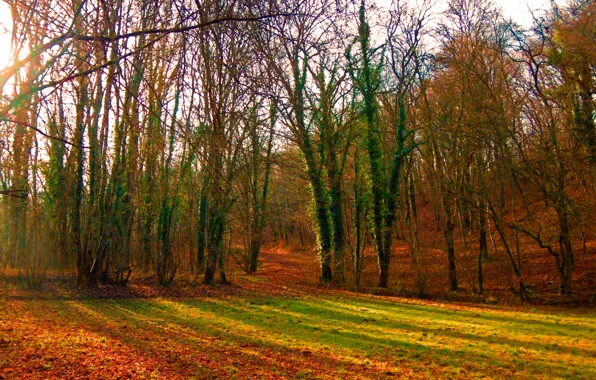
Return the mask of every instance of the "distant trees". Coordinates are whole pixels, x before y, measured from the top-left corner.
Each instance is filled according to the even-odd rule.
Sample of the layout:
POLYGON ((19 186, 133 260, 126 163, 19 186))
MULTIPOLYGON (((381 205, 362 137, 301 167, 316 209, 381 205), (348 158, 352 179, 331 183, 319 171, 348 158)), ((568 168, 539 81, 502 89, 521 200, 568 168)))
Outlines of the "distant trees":
POLYGON ((3 183, 7 193, 20 188, 19 196, 7 199, 12 211, 11 265, 22 269, 27 251, 27 210, 31 203, 32 188, 42 185, 41 200, 49 218, 54 249, 39 255, 56 257, 51 263, 68 269, 76 263, 79 285, 93 284, 99 281, 126 284, 134 264, 154 271, 160 284, 171 283, 181 262, 173 251, 175 235, 180 226, 180 212, 188 210, 187 201, 194 198, 180 192, 190 180, 197 160, 202 181, 199 223, 204 226, 206 246, 205 282, 212 282, 216 265, 220 267, 221 280, 225 280, 222 248, 227 215, 233 201, 230 184, 238 168, 237 159, 248 134, 239 128, 249 97, 242 91, 244 68, 249 62, 247 28, 238 27, 237 23, 269 17, 247 2, 219 2, 197 3, 198 13, 178 2, 159 5, 144 1, 115 1, 101 4, 84 0, 67 6, 52 2, 8 2, 13 13, 15 50, 27 44, 29 55, 15 62, 1 73, 3 89, 12 80, 19 92, 2 105, 2 121, 7 130, 15 128, 10 155, 2 155, 11 162, 11 173, 3 183), (46 153, 31 152, 38 131, 49 138, 46 153), (39 164, 39 156, 48 157, 48 164, 39 164), (56 17, 64 20, 65 24, 52 23, 56 17), (45 36, 55 38, 48 43, 45 36), (30 177, 31 168, 37 177, 30 177))
POLYGON ((257 271, 262 244, 278 240, 308 243, 307 208, 317 243, 321 283, 360 285, 367 246, 374 248, 379 270, 378 287, 391 287, 395 240, 405 240, 420 296, 426 293, 427 263, 421 209, 431 209, 442 233, 446 281, 453 292, 464 286, 461 275, 479 295, 485 292, 486 264, 502 252, 522 300, 532 296, 523 267, 523 243, 530 241, 553 257, 563 295, 571 294, 577 249, 593 236, 596 141, 594 91, 594 3, 578 2, 545 13, 526 31, 506 21, 492 2, 483 0, 453 0, 440 17, 425 0, 416 6, 396 0, 385 10, 360 1, 172 1, 163 4, 144 0, 82 0, 69 3, 46 1, 7 1, 13 16, 13 61, 0 72, 0 215, 9 222, 1 229, 0 265, 18 269, 35 288, 48 268, 77 271, 77 283, 90 286, 102 282, 125 285, 133 272, 145 272, 162 285, 171 284, 181 273, 192 272, 197 283, 227 282, 227 259, 232 256, 248 274, 257 271), (470 276, 464 261, 471 254, 476 275, 470 276), (437 17, 437 28, 430 29, 431 18, 437 17))
POLYGON ((269 23, 269 30, 261 33, 259 47, 275 81, 280 84, 283 99, 287 107, 280 108, 280 116, 291 135, 291 140, 301 149, 313 197, 313 220, 316 227, 321 267, 321 282, 331 282, 334 278, 339 282, 343 282, 344 270, 345 239, 341 184, 346 152, 349 122, 345 126, 347 102, 342 98, 345 94, 343 86, 345 75, 337 61, 337 54, 331 40, 339 22, 337 15, 341 15, 341 2, 309 1, 289 3, 289 10, 295 7, 297 16, 286 19, 272 19, 269 23))
POLYGON ((562 42, 570 28, 579 27, 578 39, 594 37, 593 25, 594 5, 587 2, 574 4, 567 10, 552 9, 549 20, 537 20, 531 36, 515 35, 517 43, 516 57, 522 68, 527 79, 521 88, 524 105, 522 109, 524 126, 510 137, 520 153, 515 171, 533 191, 535 197, 527 207, 537 208, 533 202, 541 202, 545 207, 539 211, 540 219, 535 211, 511 227, 532 238, 541 247, 553 256, 559 276, 561 294, 570 294, 572 290, 572 276, 575 263, 572 233, 576 231, 583 236, 584 220, 584 210, 592 210, 592 206, 584 203, 586 208, 579 206, 578 202, 583 203, 585 197, 574 195, 574 189, 583 189, 585 196, 591 191, 586 186, 592 179, 585 175, 593 171, 591 136, 595 129, 594 100, 592 95, 594 91, 593 76, 593 64, 590 70, 586 57, 572 59, 572 52, 565 52, 562 42), (575 70, 564 63, 565 59, 574 60, 575 70), (570 82, 570 70, 574 71, 574 80, 570 82))
POLYGON ((460 0, 449 3, 445 23, 439 27, 443 47, 437 61, 442 67, 441 73, 435 77, 441 82, 436 85, 442 87, 439 109, 442 113, 438 136, 433 137, 436 159, 443 161, 444 173, 436 173, 441 179, 442 203, 444 218, 444 231, 448 254, 451 290, 457 290, 456 261, 454 243, 454 219, 458 217, 464 243, 468 244, 468 235, 477 228, 478 238, 478 293, 483 291, 483 261, 488 259, 487 216, 487 206, 489 191, 487 180, 499 154, 495 149, 502 129, 511 119, 506 118, 509 108, 507 102, 507 74, 503 65, 507 64, 504 52, 506 26, 498 10, 490 2, 479 0, 460 0))
MULTIPOLYGON (((366 126, 365 138, 368 156, 373 218, 372 227, 375 248, 379 265, 379 287, 387 287, 389 275, 392 242, 399 215, 403 212, 402 205, 410 199, 401 195, 404 182, 404 169, 410 156, 418 144, 413 125, 408 119, 415 91, 419 83, 419 76, 425 57, 424 46, 425 30, 430 4, 424 3, 418 8, 413 8, 401 2, 394 2, 387 25, 387 47, 371 47, 371 30, 366 18, 365 2, 361 2, 359 13, 359 24, 357 46, 348 50, 349 68, 355 88, 361 96, 360 112, 366 126)), ((417 250, 415 226, 411 224, 410 242, 413 251, 417 250)), ((414 253, 413 257, 415 261, 418 253, 414 253)))
MULTIPOLYGON (((393 231, 393 223, 395 219, 395 197, 387 182, 387 169, 383 150, 379 116, 379 108, 377 96, 381 87, 382 60, 380 59, 379 48, 371 47, 371 30, 366 18, 365 2, 361 1, 359 12, 359 19, 357 44, 360 56, 354 60, 352 53, 348 50, 348 59, 351 65, 350 70, 354 85, 362 96, 361 112, 365 127, 365 138, 370 168, 369 176, 372 198, 372 227, 375 251, 378 259, 379 267, 379 287, 386 287, 388 281, 393 231)), ((399 162, 391 162, 392 169, 397 169, 393 167, 399 162)))
POLYGON ((245 126, 249 135, 247 143, 247 149, 243 150, 240 162, 240 172, 238 180, 238 188, 239 198, 238 207, 243 235, 244 252, 241 263, 244 270, 248 273, 253 273, 257 271, 268 208, 269 185, 271 180, 271 173, 273 162, 273 153, 275 126, 277 115, 277 106, 274 100, 269 106, 268 114, 262 104, 257 103, 253 105, 245 121, 245 126))

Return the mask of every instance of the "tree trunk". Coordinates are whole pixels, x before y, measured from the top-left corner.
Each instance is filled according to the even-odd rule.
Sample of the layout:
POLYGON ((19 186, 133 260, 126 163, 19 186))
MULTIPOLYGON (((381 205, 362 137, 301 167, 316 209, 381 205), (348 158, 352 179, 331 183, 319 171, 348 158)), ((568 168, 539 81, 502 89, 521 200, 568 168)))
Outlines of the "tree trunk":
POLYGON ((454 242, 453 238, 454 232, 454 227, 453 216, 451 212, 451 209, 448 198, 444 194, 443 198, 444 226, 444 235, 447 247, 448 265, 449 275, 450 291, 458 291, 458 284, 456 270, 456 263, 454 242))
POLYGON ((315 210, 320 250, 321 272, 320 281, 326 283, 333 280, 331 261, 331 250, 332 240, 331 227, 329 221, 329 215, 323 182, 319 174, 316 169, 316 165, 314 161, 314 153, 308 137, 305 141, 304 152, 308 170, 309 177, 312 188, 316 211, 315 210))
POLYGON ((204 193, 205 189, 202 189, 199 204, 198 238, 197 259, 196 263, 197 265, 197 274, 201 272, 204 268, 206 241, 207 225, 207 200, 204 193))
POLYGON ((492 216, 493 221, 508 256, 519 285, 520 298, 522 302, 525 301, 529 301, 530 297, 527 291, 526 286, 523 280, 521 270, 516 263, 515 259, 507 241, 503 228, 501 223, 502 221, 490 200, 488 200, 488 208, 492 216))
POLYGON ((570 295, 572 292, 572 276, 574 265, 574 259, 571 240, 569 232, 570 228, 566 211, 563 205, 562 206, 560 201, 558 205, 555 209, 558 217, 560 233, 559 234, 559 250, 561 257, 559 266, 560 278, 561 276, 560 291, 561 295, 570 295))
POLYGON ((484 290, 483 287, 483 260, 488 258, 488 248, 486 226, 486 207, 483 199, 479 196, 478 205, 478 212, 479 234, 479 242, 478 265, 478 294, 482 294, 484 290))
POLYGON ((214 282, 215 274, 219 259, 222 254, 224 225, 222 217, 217 210, 211 210, 209 214, 209 228, 207 248, 207 253, 205 262, 205 266, 203 282, 205 284, 213 284, 214 282))
POLYGON ((358 154, 358 150, 357 147, 355 151, 354 162, 354 224, 356 239, 355 251, 353 261, 355 273, 355 282, 356 286, 359 286, 361 277, 362 269, 363 243, 363 223, 362 223, 364 208, 364 200, 362 196, 361 184, 360 165, 358 154))

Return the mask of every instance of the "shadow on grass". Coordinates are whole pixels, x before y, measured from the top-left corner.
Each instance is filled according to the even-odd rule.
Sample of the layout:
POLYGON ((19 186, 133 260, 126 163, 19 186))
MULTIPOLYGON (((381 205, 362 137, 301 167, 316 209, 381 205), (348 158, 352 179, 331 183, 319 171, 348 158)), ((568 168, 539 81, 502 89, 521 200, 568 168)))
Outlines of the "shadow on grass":
POLYGON ((207 301, 203 303, 207 308, 195 311, 202 313, 205 318, 182 318, 176 312, 168 311, 168 306, 154 301, 121 301, 101 303, 86 301, 79 303, 68 303, 69 313, 76 316, 81 325, 93 332, 106 336, 131 348, 133 355, 140 354, 157 358, 166 363, 175 361, 179 371, 183 370, 184 376, 200 376, 229 377, 233 375, 241 375, 242 368, 250 368, 252 375, 260 374, 268 377, 272 375, 291 376, 301 372, 307 377, 310 372, 307 368, 318 368, 327 371, 337 370, 356 371, 372 379, 378 377, 378 373, 363 362, 346 361, 309 350, 293 349, 261 339, 246 336, 236 328, 244 325, 238 324, 233 330, 227 327, 231 320, 212 310, 218 306, 214 303, 207 301), (187 356, 181 356, 178 352, 185 352, 187 356))
POLYGON ((506 377, 517 375, 532 377, 596 378, 595 368, 594 331, 587 318, 564 317, 577 324, 568 326, 539 319, 550 317, 542 313, 532 314, 512 312, 500 319, 498 311, 473 311, 406 304, 353 297, 325 297, 297 299, 227 297, 187 299, 44 301, 43 315, 39 307, 31 311, 38 320, 51 318, 57 323, 74 323, 81 329, 109 338, 109 342, 124 345, 130 353, 131 361, 136 357, 154 358, 164 370, 170 369, 184 377, 211 377, 282 376, 293 377, 297 374, 307 377, 325 376, 346 377, 356 374, 363 378, 376 378, 392 375, 424 374, 429 377, 468 377, 472 374, 506 377))
MULTIPOLYGON (((378 310, 380 304, 375 301, 359 301, 357 306, 370 310, 359 316, 356 310, 343 308, 330 301, 310 300, 273 300, 254 305, 244 300, 203 300, 178 302, 162 300, 150 301, 119 301, 103 306, 93 302, 84 302, 85 306, 108 318, 121 318, 141 329, 150 330, 159 335, 169 334, 170 340, 183 345, 212 345, 215 340, 219 347, 240 347, 247 344, 259 351, 283 352, 293 366, 300 367, 312 362, 331 363, 330 368, 350 367, 364 358, 385 367, 400 361, 408 361, 409 368, 420 373, 434 366, 446 375, 460 365, 473 372, 498 373, 500 367, 514 372, 518 370, 530 375, 570 376, 574 369, 580 371, 576 375, 589 377, 594 372, 584 359, 596 356, 594 350, 564 347, 565 341, 550 345, 502 336, 486 336, 466 332, 468 322, 460 312, 442 311, 437 313, 430 307, 393 306, 390 310, 378 310), (303 349, 309 349, 308 361, 301 357, 303 349), (209 336, 209 342, 191 340, 209 336), (374 310, 382 312, 376 317, 370 317, 374 310), (528 357, 518 354, 525 351, 532 351, 528 357)), ((508 327, 506 323, 495 321, 490 327, 505 335, 508 327)), ((283 371, 285 367, 270 363, 268 367, 275 371, 283 371)), ((358 365, 359 370, 365 372, 370 369, 365 365, 358 365)), ((556 339, 557 331, 553 330, 549 335, 556 339)), ((243 350, 236 350, 234 355, 242 355, 243 350)), ((580 329, 578 336, 586 333, 580 329)), ((259 365, 268 365, 261 361, 259 365)))
POLYGON ((326 301, 314 304, 304 305, 314 313, 324 315, 328 318, 341 323, 348 321, 355 324, 374 319, 374 325, 381 329, 399 329, 423 333, 430 333, 441 336, 472 341, 478 341, 490 344, 506 345, 515 348, 520 348, 557 351, 574 355, 579 354, 589 357, 596 357, 596 350, 590 349, 576 349, 555 344, 545 344, 538 341, 543 338, 564 335, 574 338, 584 339, 591 336, 596 337, 595 328, 539 321, 535 317, 526 321, 526 316, 520 313, 518 318, 500 318, 485 313, 447 310, 439 310, 435 308, 406 305, 368 303, 368 310, 360 313, 353 309, 348 310, 339 303, 326 301), (504 334, 512 335, 522 333, 525 339, 518 339, 504 334), (466 332, 470 330, 479 330, 476 334, 466 332), (432 326, 435 321, 439 321, 439 326, 432 326), (418 324, 412 324, 411 321, 418 321, 418 324), (498 336, 494 331, 501 331, 498 336), (377 309, 370 308, 377 305, 377 309))

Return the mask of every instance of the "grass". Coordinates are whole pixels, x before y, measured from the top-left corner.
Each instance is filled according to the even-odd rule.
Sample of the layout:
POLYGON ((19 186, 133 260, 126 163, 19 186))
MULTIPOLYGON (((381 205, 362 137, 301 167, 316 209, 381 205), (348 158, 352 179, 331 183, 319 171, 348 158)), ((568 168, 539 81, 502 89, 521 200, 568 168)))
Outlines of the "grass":
POLYGON ((497 309, 448 304, 435 304, 367 296, 325 294, 321 296, 288 298, 272 296, 176 299, 170 298, 107 300, 0 300, 0 377, 21 377, 25 370, 34 377, 71 376, 105 378, 129 375, 138 378, 279 378, 378 378, 382 377, 449 378, 596 378, 596 318, 593 312, 558 311, 539 309, 497 309))

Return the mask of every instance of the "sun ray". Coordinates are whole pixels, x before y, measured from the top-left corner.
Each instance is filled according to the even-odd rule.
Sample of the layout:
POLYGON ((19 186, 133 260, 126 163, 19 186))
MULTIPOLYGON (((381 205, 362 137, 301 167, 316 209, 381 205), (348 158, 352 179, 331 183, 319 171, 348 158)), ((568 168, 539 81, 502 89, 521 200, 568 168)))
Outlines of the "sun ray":
POLYGON ((10 41, 11 41, 10 34, 12 22, 8 5, 4 3, 0 3, 0 70, 1 70, 7 67, 10 61, 11 54, 11 50, 10 41))

